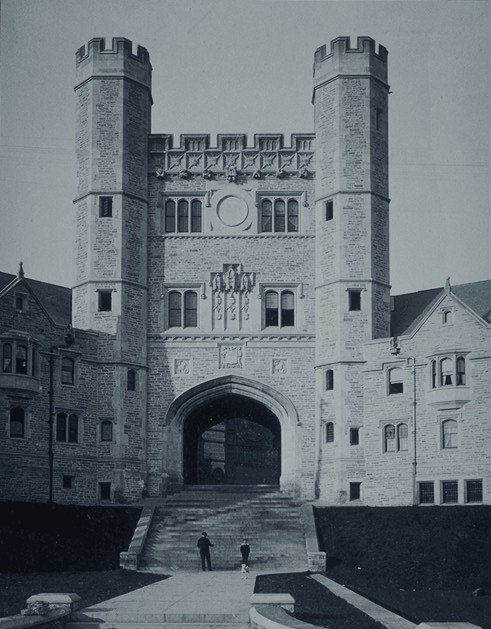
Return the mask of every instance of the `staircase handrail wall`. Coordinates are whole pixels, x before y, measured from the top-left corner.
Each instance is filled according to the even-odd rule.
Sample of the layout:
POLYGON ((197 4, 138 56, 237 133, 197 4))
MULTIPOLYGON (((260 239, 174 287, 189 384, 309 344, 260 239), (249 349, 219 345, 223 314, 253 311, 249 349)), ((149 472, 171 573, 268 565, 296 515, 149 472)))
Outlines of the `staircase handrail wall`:
POLYGON ((136 571, 138 568, 138 564, 143 553, 145 543, 154 515, 155 509, 155 505, 149 505, 143 507, 142 511, 129 546, 128 551, 120 553, 120 567, 127 570, 132 570, 136 571))
POLYGON ((314 507, 312 503, 309 502, 302 504, 301 509, 302 519, 303 523, 308 564, 308 569, 312 572, 325 572, 326 564, 326 552, 320 551, 319 547, 314 512, 314 507))
POLYGON ((313 625, 297 619, 291 615, 284 609, 278 605, 258 605, 250 608, 249 614, 251 629, 318 629, 313 625))

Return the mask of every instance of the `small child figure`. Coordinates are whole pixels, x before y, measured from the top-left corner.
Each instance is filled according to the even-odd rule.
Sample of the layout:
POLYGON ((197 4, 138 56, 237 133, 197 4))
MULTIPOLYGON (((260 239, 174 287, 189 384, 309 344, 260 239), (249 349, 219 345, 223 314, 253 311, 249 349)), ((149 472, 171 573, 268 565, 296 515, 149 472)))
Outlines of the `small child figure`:
POLYGON ((250 551, 250 547, 247 538, 244 538, 241 545, 240 544, 240 549, 242 560, 241 576, 244 580, 249 578, 249 569, 248 562, 250 551))

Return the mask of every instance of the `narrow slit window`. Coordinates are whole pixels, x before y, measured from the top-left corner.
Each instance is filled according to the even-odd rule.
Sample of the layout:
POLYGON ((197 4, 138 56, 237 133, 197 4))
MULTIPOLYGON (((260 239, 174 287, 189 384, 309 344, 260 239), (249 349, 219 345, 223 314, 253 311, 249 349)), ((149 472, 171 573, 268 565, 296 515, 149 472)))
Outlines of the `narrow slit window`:
POLYGON ((107 218, 112 217, 113 209, 113 198, 104 196, 99 198, 99 218, 107 218))
POLYGON ((136 387, 136 374, 135 370, 131 369, 128 369, 127 374, 127 390, 130 391, 135 391, 136 387))
POLYGON ((261 206, 261 232, 272 232, 272 202, 268 199, 263 199, 261 206))
POLYGON ((326 443, 333 443, 334 441, 334 423, 329 421, 326 425, 326 443))
POLYGON ((197 232, 201 232, 202 228, 202 205, 200 200, 195 199, 191 203, 191 232, 195 233, 197 232))
POLYGON ((70 414, 68 418, 68 443, 78 443, 78 416, 74 414, 70 414))
POLYGON ((12 373, 12 345, 9 343, 3 343, 2 369, 4 373, 12 373))
POLYGON ((169 327, 180 327, 182 324, 182 298, 181 294, 177 291, 173 291, 169 293, 169 327))
POLYGON ((274 206, 274 232, 285 232, 285 201, 281 199, 276 199, 274 206))
POLYGON ((111 483, 109 482, 100 482, 99 485, 99 500, 104 501, 110 501, 111 499, 111 483))
POLYGON ((67 357, 63 357, 62 359, 61 376, 61 380, 62 384, 73 385, 74 383, 74 359, 67 357))
POLYGON ((274 327, 278 326, 279 322, 278 317, 278 293, 274 291, 268 291, 265 295, 265 327, 274 327))
POLYGON ((333 390, 334 388, 334 372, 332 369, 328 369, 325 374, 325 389, 328 390, 333 390))
POLYGON ((22 296, 17 295, 15 298, 15 309, 18 311, 24 311, 24 297, 22 296))
POLYGON ((437 364, 435 360, 431 360, 431 378, 432 388, 436 388, 437 384, 437 364))
POLYGON ((384 429, 384 452, 396 452, 396 443, 395 426, 391 424, 387 424, 384 429))
POLYGON ((456 363, 456 386, 462 386, 466 384, 466 377, 465 360, 463 356, 458 356, 456 363))
POLYGON ((15 407, 10 410, 10 437, 15 438, 25 438, 25 412, 23 408, 15 407))
POLYGON ((281 296, 281 327, 294 326, 294 294, 290 291, 284 291, 281 296))
POLYGON ((333 200, 327 200, 325 203, 325 220, 328 221, 333 220, 333 214, 334 210, 333 205, 333 200))
POLYGON ((182 233, 183 232, 188 232, 189 228, 189 216, 188 201, 181 199, 178 203, 178 232, 182 233))
POLYGON ((197 293, 193 291, 187 291, 184 296, 184 327, 197 327, 197 293))
POLYGON ((176 231, 176 206, 175 201, 171 200, 167 200, 165 204, 165 232, 171 233, 176 231))
POLYGON ((287 207, 287 228, 288 232, 298 232, 298 201, 294 199, 289 199, 287 207))
POLYGON ((349 302, 349 311, 361 311, 361 290, 348 290, 349 302))
POLYGON ((101 421, 100 429, 101 433, 101 437, 100 437, 102 442, 113 442, 113 425, 112 421, 108 420, 101 421))
POLYGON ((359 428, 350 428, 350 446, 359 445, 359 428))
POLYGON ((389 395, 403 393, 403 370, 400 368, 394 368, 389 370, 389 395))

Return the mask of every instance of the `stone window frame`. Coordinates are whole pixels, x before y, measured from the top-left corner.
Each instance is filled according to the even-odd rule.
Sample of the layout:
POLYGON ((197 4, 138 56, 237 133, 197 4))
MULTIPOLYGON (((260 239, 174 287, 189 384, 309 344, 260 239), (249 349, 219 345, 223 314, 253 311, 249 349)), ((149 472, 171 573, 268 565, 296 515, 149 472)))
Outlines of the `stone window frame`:
POLYGON ((483 503, 484 491, 484 483, 482 478, 478 479, 464 479, 464 504, 479 504, 483 503), (480 489, 481 495, 480 500, 469 500, 469 483, 480 483, 480 489))
POLYGON ((324 443, 327 444, 334 444, 335 442, 335 422, 331 421, 329 421, 325 423, 324 434, 324 443))
POLYGON ((398 364, 393 364, 387 367, 386 372, 387 390, 386 392, 387 396, 399 395, 404 393, 404 368, 401 362, 398 364), (400 372, 400 380, 393 380, 395 372, 400 372))
POLYGON ((324 373, 324 390, 327 391, 333 391, 334 389, 335 383, 335 379, 334 370, 331 368, 327 368, 324 373))
POLYGON ((429 356, 429 388, 431 390, 461 387, 469 387, 469 360, 468 356, 470 352, 466 351, 452 350, 453 351, 442 352, 429 356), (444 374, 442 368, 443 361, 451 361, 452 370, 449 374, 444 374), (444 385, 444 380, 448 375, 452 378, 451 383, 444 385), (463 364, 463 370, 458 368, 463 364))
POLYGON ((39 378, 39 343, 31 337, 16 334, 13 332, 7 338, 4 334, 0 341, 1 345, 1 373, 24 377, 39 378), (24 347, 26 351, 25 363, 26 363, 25 371, 17 367, 18 355, 17 347, 24 347), (6 347, 10 347, 10 357, 5 357, 5 351, 6 347), (6 360, 10 360, 10 369, 6 369, 6 360))
POLYGON ((126 376, 126 390, 131 392, 135 392, 137 389, 137 381, 138 383, 137 370, 131 367, 127 369, 126 376))
POLYGON ((334 198, 330 198, 323 201, 323 216, 324 222, 326 222, 334 220, 334 198))
POLYGON ((178 192, 174 193, 170 192, 161 195, 160 202, 161 209, 160 214, 160 234, 164 236, 171 235, 195 235, 204 233, 204 210, 206 205, 205 200, 206 191, 192 193, 186 192, 178 192), (186 221, 187 222, 186 229, 179 229, 179 202, 186 202, 187 206, 186 221), (199 229, 197 229, 195 223, 193 230, 193 217, 196 221, 197 214, 193 216, 193 203, 196 209, 196 203, 199 203, 199 229), (171 202, 173 205, 173 228, 168 230, 168 218, 171 218, 170 207, 171 202))
POLYGON ((98 423, 98 432, 97 430, 98 443, 115 443, 115 432, 114 428, 116 423, 113 417, 100 417, 98 423), (111 429, 111 438, 109 439, 105 437, 104 432, 104 425, 109 425, 110 423, 111 429))
POLYGON ((363 497, 362 489, 363 485, 362 481, 358 480, 348 481, 348 501, 351 502, 358 501, 362 501, 363 497), (352 497, 353 492, 357 485, 357 497, 352 497))
POLYGON ((300 299, 303 297, 301 284, 288 283, 288 284, 273 283, 269 284, 260 284, 259 289, 259 296, 262 302, 261 313, 261 331, 266 332, 283 333, 296 331, 302 328, 303 322, 303 313, 300 312, 300 299), (270 292, 276 292, 278 296, 278 325, 266 326, 266 294, 270 292), (293 301, 294 325, 281 325, 281 297, 283 293, 293 293, 293 301))
POLYGON ((13 302, 14 310, 18 313, 24 313, 28 312, 29 308, 29 295, 27 292, 19 291, 15 290, 13 295, 14 299, 13 302), (20 305, 22 307, 17 307, 20 305))
POLYGON ((293 192, 287 193, 270 192, 262 191, 257 193, 257 206, 258 210, 257 225, 259 234, 297 234, 301 233, 301 219, 302 193, 293 192), (271 204, 271 229, 264 229, 263 218, 264 220, 263 207, 265 200, 271 204), (276 211, 281 201, 284 205, 284 225, 283 229, 276 228, 279 215, 276 211), (296 218, 296 229, 290 229, 290 210, 289 206, 291 202, 296 202, 296 214, 292 215, 296 218))
POLYGON ((62 489, 65 490, 72 490, 74 489, 74 485, 75 475, 73 474, 63 474, 62 477, 62 489), (69 481, 65 481, 65 479, 70 479, 69 481))
POLYGON ((113 501, 114 491, 113 486, 111 481, 103 480, 97 480, 97 502, 101 502, 105 503, 113 501), (102 497, 103 489, 104 485, 104 492, 107 488, 109 491, 109 497, 105 498, 102 497))
POLYGON ((347 312, 352 313, 363 312, 363 302, 362 293, 366 291, 366 288, 361 286, 351 286, 346 288, 347 296, 347 312), (359 303, 355 300, 354 295, 358 295, 359 303), (358 304, 359 308, 355 308, 358 304))
POLYGON ((101 288, 97 290, 97 313, 113 313, 113 294, 115 291, 115 289, 107 288, 101 288), (110 308, 105 308, 107 307, 101 308, 106 304, 103 304, 103 295, 109 296, 110 302, 110 308))
POLYGON ((459 425, 458 417, 450 415, 450 416, 444 415, 439 420, 440 444, 440 450, 458 450, 460 443, 460 436, 459 425), (445 425, 449 426, 451 421, 455 427, 455 431, 449 434, 455 435, 455 439, 456 445, 445 445, 446 436, 445 429, 445 425))
POLYGON ((113 195, 98 195, 98 218, 100 219, 113 218, 113 205, 114 207, 113 201, 114 199, 113 195))
POLYGON ((19 399, 14 402, 12 402, 8 409, 8 417, 6 430, 8 438, 17 441, 19 440, 24 441, 28 440, 29 436, 29 416, 27 404, 22 403, 19 399), (13 435, 11 430, 12 418, 12 412, 18 409, 23 411, 22 426, 22 435, 13 435))
POLYGON ((79 410, 69 409, 65 407, 60 407, 55 409, 54 414, 53 426, 52 427, 54 433, 53 436, 53 443, 65 447, 80 447, 83 443, 83 418, 82 414, 79 410), (58 418, 61 414, 66 416, 66 440, 58 440, 58 418), (77 441, 69 441, 69 419, 72 415, 77 417, 77 441))
POLYGON ((454 309, 451 307, 446 307, 441 310, 442 324, 443 325, 449 325, 453 324, 454 318, 454 309))
POLYGON ((60 384, 64 387, 77 387, 79 383, 80 361, 81 357, 80 353, 72 351, 68 349, 59 348, 60 355, 57 360, 58 364, 59 374, 58 379, 60 384), (73 382, 63 382, 63 362, 65 359, 69 359, 73 361, 73 382))
POLYGON ((418 481, 418 505, 435 505, 435 482, 432 480, 426 480, 422 481, 418 481), (431 484, 431 488, 432 500, 430 501, 422 501, 422 488, 423 484, 429 487, 431 484))
POLYGON ((350 426, 349 429, 349 443, 350 447, 355 446, 357 447, 361 445, 361 433, 360 435, 361 427, 359 426, 350 426))
POLYGON ((172 283, 166 284, 163 288, 163 292, 162 296, 163 302, 163 310, 164 328, 166 332, 170 332, 186 330, 188 332, 196 332, 200 330, 200 324, 202 316, 200 302, 202 297, 203 283, 172 283), (196 293, 196 326, 185 326, 185 309, 184 305, 185 301, 185 294, 190 292, 196 293), (174 292, 180 293, 181 297, 180 316, 181 322, 181 326, 170 326, 170 295, 174 292))
POLYGON ((409 451, 408 440, 405 448, 401 448, 401 440, 404 438, 407 440, 409 439, 409 427, 408 422, 403 420, 401 421, 393 420, 382 424, 382 452, 390 455, 409 451), (388 438, 387 436, 388 428, 393 428, 394 436, 389 439, 394 441, 394 449, 388 449, 388 438), (406 429, 406 436, 401 438, 400 432, 404 425, 406 429))
POLYGON ((459 504, 460 493, 459 482, 457 479, 443 479, 439 481, 440 489, 440 505, 451 504, 449 505, 459 504), (457 491, 455 500, 448 500, 448 493, 446 496, 446 491, 450 494, 450 484, 452 487, 456 487, 457 491))

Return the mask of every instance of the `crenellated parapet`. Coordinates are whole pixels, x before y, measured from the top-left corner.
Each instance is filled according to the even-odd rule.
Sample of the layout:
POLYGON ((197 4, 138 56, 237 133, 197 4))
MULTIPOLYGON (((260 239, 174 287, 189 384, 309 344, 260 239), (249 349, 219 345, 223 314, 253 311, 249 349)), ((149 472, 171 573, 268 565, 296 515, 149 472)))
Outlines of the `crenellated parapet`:
POLYGON ((94 38, 89 41, 87 46, 80 47, 76 52, 77 86, 89 78, 94 76, 110 78, 124 76, 150 88, 152 67, 147 49, 137 45, 136 54, 133 53, 133 45, 130 40, 120 37, 114 37, 111 41, 111 48, 106 48, 106 38, 94 38))
POLYGON ((318 86, 336 78, 346 75, 351 76, 356 75, 373 77, 386 84, 387 78, 387 49, 379 44, 377 51, 376 43, 372 38, 364 36, 357 37, 357 47, 351 47, 350 37, 344 36, 331 41, 329 52, 325 44, 317 49, 314 56, 314 90, 318 86))
POLYGON ((314 172, 314 134, 292 134, 289 145, 285 145, 283 134, 254 134, 254 144, 248 145, 246 134, 218 134, 216 146, 212 146, 209 134, 181 134, 179 146, 174 146, 174 135, 152 134, 149 138, 149 158, 150 172, 158 178, 186 178, 200 175, 207 179, 224 176, 233 182, 240 175, 253 177, 259 179, 265 177, 284 177, 297 176, 308 179, 314 172))

